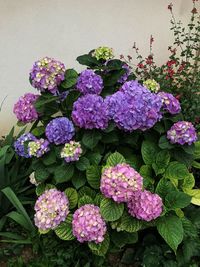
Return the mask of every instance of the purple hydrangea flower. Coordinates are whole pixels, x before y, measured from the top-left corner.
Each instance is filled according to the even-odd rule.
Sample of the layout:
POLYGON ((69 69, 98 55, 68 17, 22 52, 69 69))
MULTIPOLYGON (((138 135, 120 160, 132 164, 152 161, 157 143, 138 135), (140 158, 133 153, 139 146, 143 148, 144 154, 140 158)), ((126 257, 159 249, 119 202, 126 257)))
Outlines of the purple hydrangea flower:
POLYGON ((142 191, 139 191, 135 192, 133 196, 129 201, 127 205, 128 205, 128 210, 130 214, 140 220, 150 221, 159 217, 162 212, 162 209, 163 205, 162 200, 159 195, 155 194, 152 193, 146 190, 142 191))
POLYGON ((75 130, 73 124, 69 119, 64 117, 59 117, 61 118, 56 118, 50 121, 46 127, 45 133, 50 143, 54 143, 57 145, 66 143, 70 141, 73 137, 75 133, 75 130))
POLYGON ((20 156, 22 157, 29 158, 30 156, 28 152, 28 147, 26 150, 25 145, 24 143, 30 141, 35 141, 38 139, 35 136, 30 133, 26 133, 22 135, 14 142, 14 144, 15 152, 20 156))
POLYGON ((34 104, 38 98, 40 96, 31 93, 27 93, 23 96, 21 96, 15 105, 13 111, 19 121, 26 123, 32 122, 38 119, 38 114, 34 106, 34 104))
POLYGON ((182 145, 186 144, 190 145, 196 141, 197 141, 197 134, 195 128, 192 124, 191 122, 184 121, 180 121, 176 123, 168 130, 167 134, 167 138, 171 141, 170 142, 174 144, 175 143, 182 145))
POLYGON ((91 204, 87 204, 83 206, 76 210, 73 216, 72 226, 73 230, 73 234, 78 240, 81 243, 86 241, 90 242, 93 241, 98 244, 99 243, 101 243, 104 239, 104 238, 106 231, 106 224, 102 217, 100 213, 100 208, 91 204))
POLYGON ((157 95, 151 92, 136 81, 129 81, 124 84, 119 91, 110 96, 106 97, 105 103, 107 104, 109 112, 109 118, 113 120, 120 129, 127 131, 133 131, 138 129, 144 131, 154 126, 156 122, 160 120, 162 116, 160 111, 162 104, 161 98, 157 95))
POLYGON ((103 194, 108 198, 112 198, 115 201, 119 203, 122 202, 126 202, 130 199, 131 199, 135 191, 140 190, 142 189, 143 181, 143 179, 140 174, 127 164, 117 164, 116 166, 112 167, 106 167, 103 172, 101 178, 101 182, 100 189, 103 194))
POLYGON ((32 157, 34 156, 38 158, 42 156, 50 150, 49 146, 49 142, 46 140, 41 138, 41 139, 34 141, 29 142, 28 147, 28 152, 31 158, 32 157))
POLYGON ((176 114, 180 112, 181 111, 181 107, 179 102, 172 94, 163 92, 161 92, 157 94, 161 97, 163 104, 163 109, 171 114, 176 114))
POLYGON ((100 75, 98 75, 92 70, 86 70, 82 71, 78 79, 77 84, 77 89, 82 93, 85 95, 86 94, 100 94, 103 88, 103 81, 100 75))
POLYGON ((35 213, 36 211, 34 218, 35 224, 40 230, 44 231, 52 229, 55 229, 61 222, 65 221, 66 218, 69 213, 69 202, 67 197, 64 192, 62 192, 56 189, 49 189, 51 190, 46 190, 37 200, 34 207, 35 213))
POLYGON ((91 94, 87 94, 87 95, 77 98, 79 99, 75 102, 74 102, 72 114, 72 118, 75 124, 76 125, 81 128, 90 129, 95 129, 93 128, 100 129, 104 129, 108 126, 108 122, 109 118, 108 117, 107 106, 102 97, 97 95, 91 94))
POLYGON ((128 78, 129 74, 130 76, 131 69, 129 65, 128 64, 124 64, 122 67, 124 70, 125 68, 125 73, 122 75, 118 81, 118 83, 122 83, 121 84, 125 83, 128 78))
POLYGON ((48 91, 53 94, 57 93, 58 86, 64 79, 65 67, 63 63, 52 58, 46 57, 35 62, 32 69, 31 68, 30 76, 31 82, 33 86, 42 92, 44 91, 48 91))
POLYGON ((64 158, 67 163, 69 162, 78 161, 82 152, 81 146, 79 142, 71 141, 68 144, 67 142, 61 152, 61 158, 64 158))

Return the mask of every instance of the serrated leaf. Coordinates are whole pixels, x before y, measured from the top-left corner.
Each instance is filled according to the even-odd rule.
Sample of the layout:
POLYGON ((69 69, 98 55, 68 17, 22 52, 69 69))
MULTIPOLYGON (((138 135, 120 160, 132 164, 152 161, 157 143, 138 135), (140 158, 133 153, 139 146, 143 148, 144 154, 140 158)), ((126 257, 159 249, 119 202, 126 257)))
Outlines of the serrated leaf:
POLYGON ((192 164, 193 167, 197 169, 200 169, 200 163, 196 161, 193 161, 192 164))
POLYGON ((188 195, 182 192, 178 192, 179 191, 175 192, 168 192, 168 193, 165 198, 165 206, 170 209, 183 208, 184 208, 189 205, 191 201, 191 197, 188 195))
POLYGON ((92 131, 85 132, 83 136, 82 141, 85 146, 90 149, 93 149, 98 143, 101 139, 101 137, 102 137, 100 133, 94 130, 90 130, 92 131))
POLYGON ((78 195, 77 191, 73 188, 68 188, 64 191, 69 201, 69 208, 71 209, 75 208, 78 202, 78 195))
POLYGON ((182 242, 183 238, 183 228, 181 219, 176 216, 172 215, 167 216, 161 217, 160 217, 158 221, 157 222, 157 229, 159 233, 170 247, 176 252, 177 249, 179 244, 182 242))
POLYGON ((74 174, 71 180, 71 181, 73 185, 77 190, 83 186, 84 186, 86 182, 86 178, 83 172, 78 172, 76 169, 74 173, 74 174))
POLYGON ((45 127, 43 126, 39 126, 35 128, 30 132, 35 136, 38 137, 42 135, 42 133, 43 135, 45 131, 45 127))
POLYGON ((124 205, 125 204, 121 203, 120 204, 113 201, 114 200, 104 198, 101 202, 100 206, 100 210, 103 217, 106 221, 115 221, 119 219, 122 215, 124 210, 124 205))
POLYGON ((81 157, 76 163, 77 170, 78 168, 80 171, 84 171, 85 170, 90 166, 90 162, 89 161, 86 157, 81 157))
POLYGON ((121 221, 119 225, 117 227, 118 230, 121 231, 125 231, 131 233, 139 231, 142 227, 143 225, 142 221, 135 218, 131 216, 126 212, 125 211, 122 217, 121 216, 121 221))
POLYGON ((43 183, 39 184, 36 188, 36 192, 37 196, 39 196, 45 192, 45 190, 47 190, 51 189, 56 188, 54 185, 50 184, 44 184, 43 183))
POLYGON ((200 189, 185 189, 184 191, 190 196, 192 197, 191 202, 191 203, 195 205, 200 206, 200 189))
POLYGON ((56 227, 54 231, 55 231, 56 234, 60 239, 65 240, 73 240, 75 237, 73 235, 71 222, 72 216, 70 213, 67 217, 66 221, 61 223, 58 227, 56 227))
POLYGON ((147 141, 143 141, 142 145, 141 150, 143 161, 144 161, 146 165, 150 165, 154 163, 156 158, 157 152, 158 154, 159 149, 153 142, 147 141))
POLYGON ((195 179, 192 173, 190 173, 184 180, 182 186, 183 191, 186 189, 192 189, 195 185, 195 179))
POLYGON ((94 200, 89 196, 87 195, 85 195, 81 197, 78 202, 78 207, 85 206, 83 205, 90 204, 94 204, 94 200))
POLYGON ((104 239, 102 243, 97 244, 94 242, 89 242, 88 245, 89 247, 95 255, 102 256, 104 256, 107 252, 109 247, 110 241, 110 239, 108 234, 107 232, 104 239))
POLYGON ((61 84, 62 87, 66 89, 67 89, 75 85, 77 81, 78 75, 78 73, 73 69, 69 69, 65 71, 65 79, 61 84))
POLYGON ((170 162, 170 163, 166 170, 165 175, 166 178, 174 180, 173 179, 181 180, 187 178, 190 174, 187 168, 184 164, 174 161, 172 162, 170 162))
POLYGON ((44 164, 44 165, 48 166, 56 162, 56 156, 54 151, 51 151, 51 152, 43 156, 42 161, 44 164))
POLYGON ((54 176, 54 178, 57 184, 60 183, 66 182, 70 180, 72 177, 74 173, 74 166, 69 164, 65 164, 67 165, 59 166, 55 169, 54 176))
POLYGON ((143 178, 143 185, 146 189, 150 184, 153 184, 154 182, 154 180, 152 178, 152 170, 151 166, 147 165, 142 165, 139 171, 139 172, 143 178))
POLYGON ((134 233, 121 232, 113 231, 111 235, 111 239, 114 244, 118 247, 121 248, 125 246, 127 244, 133 244, 137 242, 138 240, 138 234, 136 232, 134 233))
POLYGON ((167 180, 166 178, 162 178, 158 183, 156 189, 156 191, 154 191, 164 199, 165 197, 168 193, 169 192, 175 191, 175 192, 177 191, 173 184, 172 185, 171 181, 167 180))
POLYGON ((164 150, 160 151, 156 156, 156 160, 155 163, 152 164, 152 166, 156 174, 156 175, 164 173, 170 161, 170 155, 168 151, 164 150))
POLYGON ((94 190, 87 186, 83 186, 79 191, 78 193, 79 197, 79 198, 85 195, 87 195, 91 197, 92 199, 95 198, 96 194, 96 192, 94 190))
POLYGON ((165 136, 161 136, 159 140, 159 147, 162 149, 172 149, 173 147, 172 143, 171 145, 170 143, 166 136, 164 135, 165 136))
POLYGON ((39 167, 41 168, 37 168, 35 171, 35 178, 37 182, 44 182, 49 176, 49 172, 43 167, 39 167))
POLYGON ((85 156, 89 159, 91 165, 98 165, 100 162, 102 157, 100 153, 96 152, 91 152, 85 156))
POLYGON ((94 67, 98 65, 99 65, 99 61, 94 57, 88 54, 84 54, 86 55, 82 55, 76 58, 78 59, 76 59, 80 64, 85 65, 90 67, 94 67))
POLYGON ((99 189, 100 185, 101 173, 101 167, 97 166, 91 166, 87 168, 86 173, 87 180, 90 186, 94 188, 95 189, 99 189))
POLYGON ((125 159, 120 153, 116 152, 112 154, 108 157, 108 158, 106 162, 106 165, 109 166, 116 166, 117 164, 126 163, 126 160, 125 159))

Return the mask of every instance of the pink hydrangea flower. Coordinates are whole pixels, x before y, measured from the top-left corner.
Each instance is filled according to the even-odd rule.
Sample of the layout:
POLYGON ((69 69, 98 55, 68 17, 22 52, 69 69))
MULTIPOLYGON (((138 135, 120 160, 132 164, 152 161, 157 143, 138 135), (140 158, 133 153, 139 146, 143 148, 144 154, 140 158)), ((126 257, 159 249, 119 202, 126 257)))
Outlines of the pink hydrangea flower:
POLYGON ((128 210, 131 215, 136 218, 141 220, 150 221, 159 217, 162 212, 162 209, 163 205, 162 200, 159 195, 155 194, 152 193, 146 190, 142 191, 139 191, 135 192, 131 199, 129 200, 128 205, 128 210))
POLYGON ((113 167, 109 167, 105 168, 102 174, 101 181, 100 189, 103 194, 108 198, 111 198, 115 201, 119 203, 122 202, 126 202, 133 196, 134 192, 138 190, 142 190, 143 180, 143 179, 140 174, 127 164, 117 164, 117 165, 113 167))
POLYGON ((73 230, 73 234, 78 240, 81 243, 86 241, 90 242, 93 241, 96 243, 100 243, 104 240, 104 236, 106 232, 106 224, 102 217, 100 213, 100 209, 99 207, 92 204, 87 204, 83 206, 82 206, 78 209, 75 212, 73 216, 72 226, 73 230))

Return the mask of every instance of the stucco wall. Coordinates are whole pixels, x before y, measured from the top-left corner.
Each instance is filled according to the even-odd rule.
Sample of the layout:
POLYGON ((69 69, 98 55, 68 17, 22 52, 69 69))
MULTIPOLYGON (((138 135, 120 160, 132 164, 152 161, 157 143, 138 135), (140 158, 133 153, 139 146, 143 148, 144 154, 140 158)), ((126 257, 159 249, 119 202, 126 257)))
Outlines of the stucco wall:
MULTIPOLYGON (((0 135, 6 134, 10 128, 16 121, 12 112, 12 108, 18 97, 28 91, 35 91, 29 84, 28 77, 29 71, 34 61, 46 55, 51 56, 64 62, 67 67, 73 67, 80 68, 75 60, 77 56, 101 45, 106 45, 114 48, 116 55, 130 53, 133 42, 137 41, 142 53, 146 51, 148 47, 148 41, 151 33, 155 38, 155 48, 157 61, 161 63, 167 58, 167 47, 172 37, 169 31, 169 20, 170 16, 167 7, 169 0, 56 0, 0 0, 0 87, 1 91, 0 98, 0 103, 6 95, 7 97, 0 113, 0 135)), ((186 22, 188 12, 191 8, 191 0, 174 0, 174 8, 177 15, 186 22)))

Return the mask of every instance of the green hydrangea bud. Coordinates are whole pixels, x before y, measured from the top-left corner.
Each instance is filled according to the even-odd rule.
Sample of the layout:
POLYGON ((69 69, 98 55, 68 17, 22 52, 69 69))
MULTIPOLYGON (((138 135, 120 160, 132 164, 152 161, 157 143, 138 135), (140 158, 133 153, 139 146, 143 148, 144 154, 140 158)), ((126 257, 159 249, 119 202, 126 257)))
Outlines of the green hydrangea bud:
POLYGON ((114 57, 113 53, 113 49, 112 48, 101 46, 103 47, 99 47, 96 49, 95 50, 93 54, 94 57, 98 60, 102 59, 104 60, 108 60, 114 57))
POLYGON ((143 82, 143 85, 147 88, 152 92, 157 93, 159 91, 160 87, 160 85, 153 79, 147 79, 147 80, 143 82))

